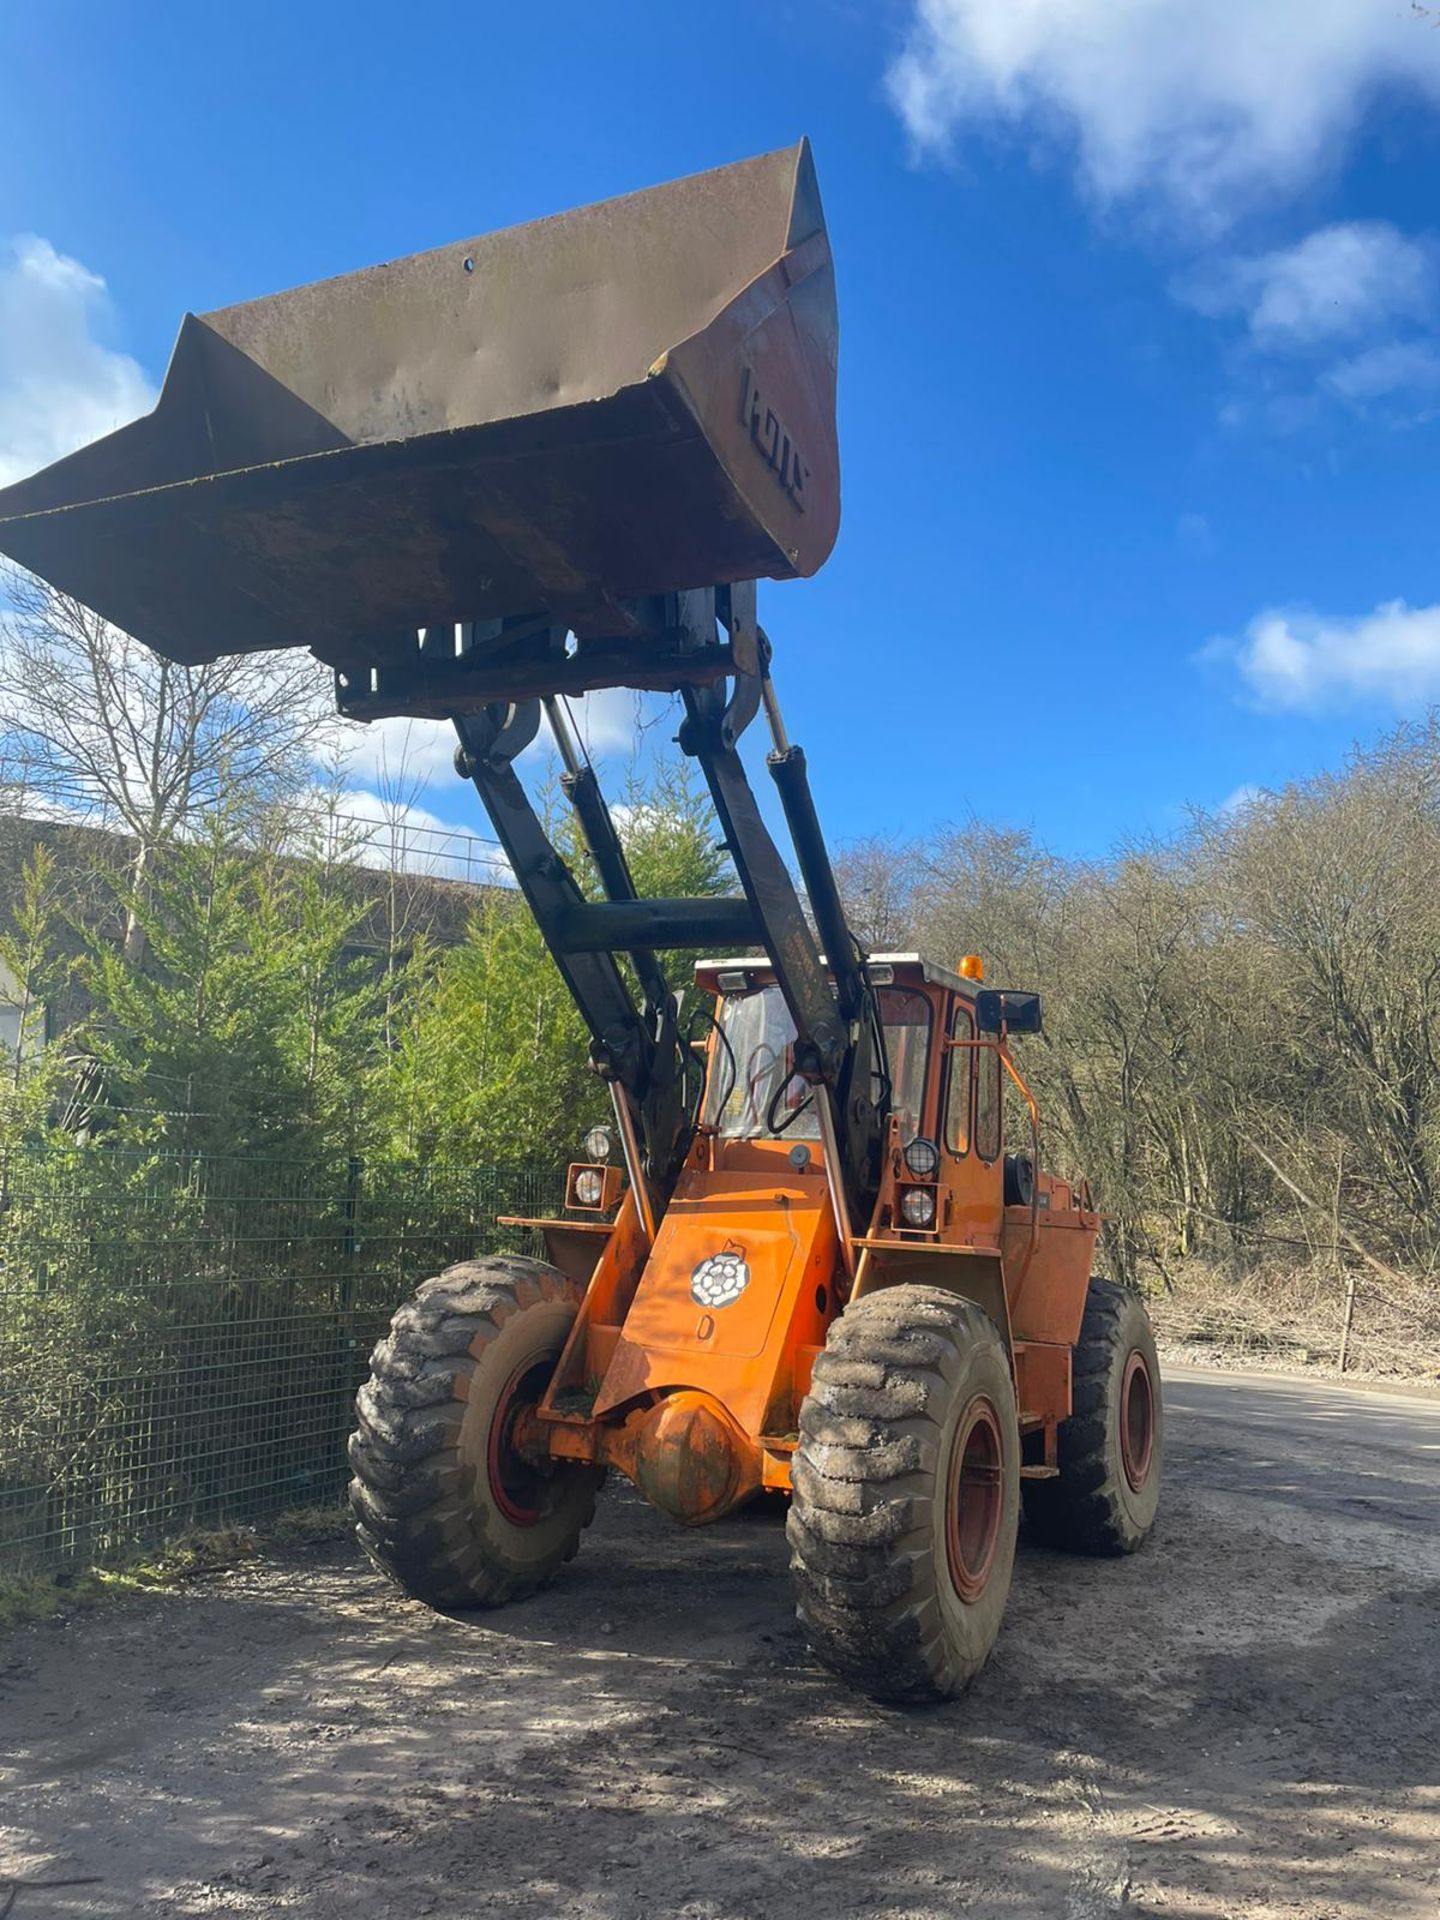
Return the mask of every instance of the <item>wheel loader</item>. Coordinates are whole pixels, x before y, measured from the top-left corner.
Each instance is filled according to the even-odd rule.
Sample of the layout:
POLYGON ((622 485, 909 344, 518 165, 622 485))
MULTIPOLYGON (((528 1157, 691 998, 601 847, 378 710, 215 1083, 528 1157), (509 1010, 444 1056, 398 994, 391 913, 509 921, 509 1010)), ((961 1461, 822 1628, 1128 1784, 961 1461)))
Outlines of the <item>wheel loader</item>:
POLYGON ((878 1699, 943 1699, 964 1689, 996 1640, 1011 1580, 1019 1516, 1043 1544, 1102 1555, 1134 1551, 1155 1520, 1164 1445, 1160 1377, 1145 1309, 1136 1294, 1091 1276, 1099 1219, 1086 1186, 1039 1170, 1039 1117, 1013 1046, 1042 1026, 1037 995, 986 985, 979 959, 866 953, 848 925, 798 747, 785 730, 755 583, 813 575, 838 535, 837 322, 832 258, 811 153, 798 147, 184 321, 155 411, 0 494, 0 549, 175 661, 303 645, 331 668, 343 715, 442 717, 585 1025, 614 1118, 580 1145, 556 1218, 514 1221, 546 1255, 465 1261, 422 1285, 375 1351, 351 1446, 354 1510, 363 1546, 409 1593, 440 1609, 498 1606, 541 1588, 575 1552, 609 1468, 682 1525, 709 1524, 765 1493, 784 1495, 798 1614, 819 1661, 878 1699), (572 696, 620 686, 673 696, 681 748, 702 770, 739 882, 734 898, 642 899, 568 707, 572 696), (524 791, 519 762, 546 724, 598 885, 582 890, 524 791), (771 836, 739 749, 758 721, 794 867, 771 836), (730 955, 699 966, 700 1014, 687 1016, 662 955, 684 949, 730 955))

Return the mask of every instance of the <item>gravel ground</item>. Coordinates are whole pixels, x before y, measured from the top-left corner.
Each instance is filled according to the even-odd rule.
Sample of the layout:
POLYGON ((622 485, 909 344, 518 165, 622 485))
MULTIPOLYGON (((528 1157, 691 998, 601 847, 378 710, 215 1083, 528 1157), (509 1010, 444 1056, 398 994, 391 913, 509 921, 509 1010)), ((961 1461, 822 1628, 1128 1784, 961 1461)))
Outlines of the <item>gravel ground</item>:
POLYGON ((1436 1920, 1440 1895, 1440 1403, 1325 1386, 1192 1373, 1171 1379, 1168 1494, 1148 1550, 1125 1563, 1086 1563, 1023 1547, 1002 1642, 967 1699, 923 1714, 882 1709, 847 1695, 811 1665, 791 1619, 781 1516, 766 1511, 687 1536, 612 1487, 580 1557, 547 1596, 485 1618, 436 1618, 395 1594, 345 1545, 289 1555, 18 1633, 0 1647, 0 1917, 77 1916, 564 1916, 566 1920, 821 1920, 1180 1915, 1222 1920, 1436 1920))

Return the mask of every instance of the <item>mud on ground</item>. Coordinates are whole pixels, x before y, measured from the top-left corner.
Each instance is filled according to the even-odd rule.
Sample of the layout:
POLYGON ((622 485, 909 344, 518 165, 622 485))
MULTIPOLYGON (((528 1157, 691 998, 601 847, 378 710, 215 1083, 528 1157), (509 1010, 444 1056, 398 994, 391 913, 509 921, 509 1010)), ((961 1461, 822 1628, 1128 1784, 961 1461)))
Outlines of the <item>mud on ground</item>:
POLYGON ((1005 1635, 966 1700, 922 1714, 883 1709, 847 1695, 811 1664, 791 1618, 781 1516, 765 1512, 687 1536, 612 1487, 579 1558, 554 1590, 522 1607, 477 1619, 440 1619, 399 1597, 345 1545, 293 1555, 22 1632, 0 1647, 0 1912, 21 1920, 76 1916, 503 1916, 606 1920, 842 1920, 847 1917, 1182 1915, 1228 1920, 1434 1920, 1440 1906, 1440 1409, 1288 1384, 1195 1378, 1172 1384, 1168 1495, 1152 1546, 1131 1561, 1090 1564, 1023 1547, 1005 1635))

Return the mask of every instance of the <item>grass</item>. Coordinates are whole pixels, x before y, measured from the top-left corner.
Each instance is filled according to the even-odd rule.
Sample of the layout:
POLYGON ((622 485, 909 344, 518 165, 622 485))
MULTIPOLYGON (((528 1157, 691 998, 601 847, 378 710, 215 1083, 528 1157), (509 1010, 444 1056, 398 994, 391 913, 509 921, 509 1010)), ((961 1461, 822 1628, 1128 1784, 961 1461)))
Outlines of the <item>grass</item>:
POLYGON ((307 1507, 284 1512, 256 1527, 238 1526, 192 1531, 160 1547, 142 1551, 116 1566, 62 1569, 52 1574, 0 1574, 0 1635, 25 1625, 83 1611, 129 1592, 179 1587, 188 1581, 296 1547, 321 1545, 348 1537, 351 1523, 345 1507, 307 1507))
POLYGON ((1429 1281, 1397 1275, 1383 1282, 1357 1268, 1350 1276, 1323 1259, 1307 1263, 1274 1264, 1236 1273, 1196 1260, 1184 1264, 1172 1275, 1172 1291, 1148 1300, 1159 1337, 1179 1359, 1186 1349, 1211 1351, 1237 1363, 1313 1368, 1323 1372, 1337 1372, 1349 1277, 1355 1282, 1346 1371, 1356 1376, 1440 1382, 1440 1291, 1429 1281))
POLYGON ((61 1581, 55 1577, 23 1574, 0 1576, 0 1634, 8 1633, 22 1626, 87 1608, 103 1597, 106 1590, 105 1576, 87 1571, 61 1581))

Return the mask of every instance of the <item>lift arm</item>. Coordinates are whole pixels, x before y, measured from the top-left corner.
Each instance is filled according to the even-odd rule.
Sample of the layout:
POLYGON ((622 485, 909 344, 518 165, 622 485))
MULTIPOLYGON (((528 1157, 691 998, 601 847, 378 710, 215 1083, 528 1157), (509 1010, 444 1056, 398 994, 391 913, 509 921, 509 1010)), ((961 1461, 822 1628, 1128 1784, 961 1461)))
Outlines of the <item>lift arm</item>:
POLYGON ((659 950, 701 946, 761 950, 773 968, 796 1028, 795 1068, 826 1105, 821 1132, 849 1211, 864 1218, 876 1186, 887 1105, 878 1023, 859 948, 849 930, 810 792, 804 754, 786 738, 769 672, 770 647, 754 621, 754 583, 659 597, 627 609, 641 639, 591 639, 567 654, 563 632, 460 630, 459 645, 419 644, 413 661, 370 674, 361 689, 336 676, 341 709, 361 717, 378 707, 410 706, 416 695, 406 678, 423 679, 426 699, 450 708, 460 738, 457 766, 475 785, 521 890, 590 1033, 592 1065, 624 1102, 643 1143, 643 1178, 663 1204, 690 1145, 695 1117, 686 1095, 688 1059, 659 950), (514 687, 550 682, 629 686, 642 659, 646 683, 680 693, 685 709, 679 742, 704 773, 741 886, 739 898, 640 899, 608 807, 554 691, 507 699, 514 687), (538 732, 543 707, 563 765, 562 787, 572 804, 605 898, 588 901, 526 794, 514 763, 538 732), (788 867, 766 826, 737 748, 740 735, 763 706, 774 743, 768 762, 793 839, 799 869, 825 949, 823 961, 788 867), (619 964, 628 956, 634 985, 619 964))

